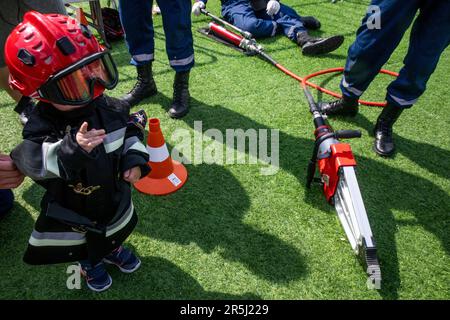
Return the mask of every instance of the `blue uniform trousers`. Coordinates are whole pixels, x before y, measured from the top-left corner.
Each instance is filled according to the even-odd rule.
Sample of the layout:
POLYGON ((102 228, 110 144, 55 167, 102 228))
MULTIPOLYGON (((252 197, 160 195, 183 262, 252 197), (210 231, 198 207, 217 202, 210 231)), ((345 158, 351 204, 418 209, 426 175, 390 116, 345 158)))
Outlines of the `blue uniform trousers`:
MULTIPOLYGON (((191 27, 191 0, 158 0, 157 2, 161 10, 166 43, 166 50, 170 65, 176 72, 186 71, 190 70, 194 64, 194 58, 193 41, 191 27)), ((144 65, 154 60, 154 30, 151 10, 153 2, 152 0, 119 0, 119 7, 120 17, 124 29, 126 42, 130 53, 132 57, 131 63, 135 65, 144 65)))
POLYGON ((371 5, 379 6, 381 24, 379 29, 368 27, 374 24, 365 22, 377 21, 371 15, 375 12, 370 12, 364 17, 362 24, 358 30, 356 39, 349 49, 344 74, 341 83, 341 89, 344 94, 351 97, 358 97, 362 95, 396 48, 418 12, 420 12, 414 22, 411 32, 408 51, 398 78, 391 83, 387 89, 387 101, 399 107, 406 108, 411 107, 425 90, 427 82, 435 69, 441 54, 450 42, 450 0, 410 0, 406 1, 390 0, 372 0, 371 5))
POLYGON ((0 189, 0 218, 8 212, 12 208, 14 200, 14 196, 11 190, 9 189, 0 189))

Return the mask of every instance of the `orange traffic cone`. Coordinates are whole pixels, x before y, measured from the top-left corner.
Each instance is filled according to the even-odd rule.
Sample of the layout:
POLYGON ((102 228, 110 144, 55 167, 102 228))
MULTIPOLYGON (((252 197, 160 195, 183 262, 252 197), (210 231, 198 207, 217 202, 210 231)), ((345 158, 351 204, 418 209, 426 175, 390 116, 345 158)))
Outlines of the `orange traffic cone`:
POLYGON ((160 123, 159 119, 153 118, 149 120, 149 131, 147 139, 147 151, 149 152, 150 158, 149 164, 152 170, 148 175, 134 184, 135 188, 142 193, 154 195, 164 195, 172 193, 182 187, 187 180, 187 171, 183 164, 173 160, 172 159, 169 154, 167 146, 160 128, 160 123))
POLYGON ((89 24, 84 12, 82 8, 76 8, 75 11, 75 17, 78 22, 86 26, 89 26, 89 24))

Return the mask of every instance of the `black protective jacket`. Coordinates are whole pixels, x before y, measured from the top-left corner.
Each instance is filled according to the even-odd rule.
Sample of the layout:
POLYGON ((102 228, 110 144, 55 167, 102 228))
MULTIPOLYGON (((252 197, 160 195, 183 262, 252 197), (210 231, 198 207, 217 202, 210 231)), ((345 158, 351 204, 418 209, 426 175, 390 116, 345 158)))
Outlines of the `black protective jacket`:
POLYGON ((137 222, 137 217, 132 204, 130 186, 122 178, 123 172, 139 165, 143 177, 149 173, 148 154, 143 144, 144 114, 129 116, 129 107, 119 100, 105 96, 101 96, 85 107, 68 112, 61 112, 48 103, 39 103, 32 114, 23 132, 24 141, 12 151, 11 156, 18 169, 45 188, 46 192, 41 202, 41 212, 37 220, 23 260, 30 264, 46 264, 89 259, 92 263, 96 263, 122 243, 133 230, 137 222), (104 142, 88 154, 77 144, 75 136, 84 121, 88 123, 90 129, 105 129, 106 135, 104 142))

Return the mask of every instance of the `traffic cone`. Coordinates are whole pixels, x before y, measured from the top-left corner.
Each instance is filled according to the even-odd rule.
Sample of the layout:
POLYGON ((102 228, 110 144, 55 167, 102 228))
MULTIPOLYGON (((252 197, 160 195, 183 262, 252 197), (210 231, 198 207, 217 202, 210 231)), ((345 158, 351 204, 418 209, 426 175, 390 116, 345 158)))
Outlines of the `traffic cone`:
POLYGON ((75 11, 75 17, 78 22, 86 26, 89 26, 89 24, 84 12, 82 8, 76 8, 75 11))
POLYGON ((183 164, 176 161, 171 158, 160 127, 160 121, 156 118, 149 119, 149 131, 147 139, 147 151, 149 152, 150 158, 149 164, 151 168, 151 172, 145 177, 134 184, 135 188, 142 193, 154 195, 164 195, 172 193, 182 187, 187 180, 187 171, 183 164))

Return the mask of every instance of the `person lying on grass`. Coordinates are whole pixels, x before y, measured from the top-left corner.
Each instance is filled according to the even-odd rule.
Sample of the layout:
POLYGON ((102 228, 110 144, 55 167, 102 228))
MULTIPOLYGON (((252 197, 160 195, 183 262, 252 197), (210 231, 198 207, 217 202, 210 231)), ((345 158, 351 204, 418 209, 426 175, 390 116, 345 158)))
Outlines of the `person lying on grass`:
POLYGON ((35 224, 24 258, 25 262, 31 264, 48 264, 78 261, 89 288, 94 291, 105 291, 113 282, 105 267, 105 263, 117 265, 122 272, 131 273, 140 267, 141 261, 133 252, 121 246, 137 224, 137 216, 132 203, 130 185, 149 173, 148 154, 142 143, 146 119, 144 111, 129 116, 129 104, 103 95, 104 90, 114 88, 118 80, 117 70, 110 54, 101 46, 86 26, 67 16, 55 14, 41 14, 33 11, 25 14, 24 21, 13 30, 6 43, 6 62, 11 75, 10 85, 25 95, 40 100, 23 131, 23 142, 12 151, 11 157, 19 170, 45 188, 46 192, 41 202, 41 212, 35 224))
MULTIPOLYGON (((321 28, 320 21, 313 17, 300 17, 294 9, 275 0, 221 0, 222 8, 222 15, 225 20, 239 28, 250 33, 256 38, 261 38, 272 37, 278 34, 284 33, 287 37, 301 47, 303 55, 317 55, 332 52, 341 46, 344 40, 343 35, 338 35, 325 38, 314 37, 309 34, 307 30, 316 30, 321 28)), ((198 16, 206 6, 207 0, 196 0, 192 8, 192 13, 198 16)))

